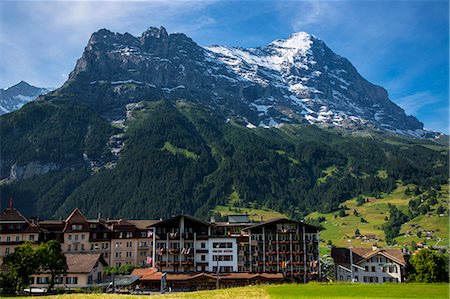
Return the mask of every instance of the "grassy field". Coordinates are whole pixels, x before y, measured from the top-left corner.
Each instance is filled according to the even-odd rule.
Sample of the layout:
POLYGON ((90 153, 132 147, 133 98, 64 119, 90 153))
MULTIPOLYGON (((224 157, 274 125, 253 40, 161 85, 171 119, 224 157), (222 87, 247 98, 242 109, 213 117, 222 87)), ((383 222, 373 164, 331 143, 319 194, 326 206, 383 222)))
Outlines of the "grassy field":
MULTIPOLYGON (((449 286, 446 284, 371 284, 336 284, 312 283, 307 285, 295 284, 273 285, 265 285, 207 291, 158 295, 152 295, 150 298, 159 299, 163 298, 170 299, 187 298, 198 299, 231 299, 236 298, 240 299, 249 298, 273 298, 277 299, 286 298, 432 298, 436 299, 449 297, 449 286)), ((72 294, 68 295, 58 295, 44 297, 50 299, 113 299, 134 299, 149 298, 148 296, 126 295, 94 294, 72 294)), ((31 298, 29 297, 17 297, 20 298, 31 298)))
MULTIPOLYGON (((307 217, 312 218, 325 217, 325 221, 320 224, 326 229, 321 232, 321 238, 326 242, 330 239, 334 245, 341 246, 348 246, 348 239, 353 237, 357 228, 362 235, 369 234, 375 234, 379 240, 376 244, 380 246, 385 246, 385 238, 382 226, 386 221, 386 217, 389 217, 389 211, 388 204, 394 205, 405 213, 408 209, 408 204, 410 199, 414 198, 414 195, 406 196, 405 193, 406 186, 400 186, 390 194, 382 194, 381 198, 365 197, 370 201, 365 203, 361 206, 357 206, 355 198, 342 203, 347 207, 346 212, 347 216, 340 218, 338 212, 323 214, 316 212, 312 213, 307 217), (358 212, 358 216, 354 215, 354 210, 358 212), (361 222, 361 218, 364 218, 365 223, 361 222)), ((430 245, 435 245, 437 241, 439 246, 449 246, 449 219, 448 214, 441 217, 434 212, 438 205, 448 206, 448 185, 443 185, 441 195, 438 199, 438 204, 432 206, 431 216, 425 215, 419 216, 404 224, 401 230, 402 235, 396 238, 399 245, 409 245, 412 241, 416 242, 420 241, 425 242, 430 245), (416 230, 433 230, 435 231, 430 239, 426 239, 425 233, 419 238, 416 234, 416 230), (413 234, 409 237, 404 235, 408 230, 413 234), (420 229, 413 229, 411 225, 420 226, 420 229)), ((374 241, 364 241, 361 239, 352 239, 352 243, 354 247, 369 247, 373 245, 374 241)), ((322 246, 321 254, 329 254, 329 248, 322 246)), ((409 189, 414 189, 411 185, 409 189)))

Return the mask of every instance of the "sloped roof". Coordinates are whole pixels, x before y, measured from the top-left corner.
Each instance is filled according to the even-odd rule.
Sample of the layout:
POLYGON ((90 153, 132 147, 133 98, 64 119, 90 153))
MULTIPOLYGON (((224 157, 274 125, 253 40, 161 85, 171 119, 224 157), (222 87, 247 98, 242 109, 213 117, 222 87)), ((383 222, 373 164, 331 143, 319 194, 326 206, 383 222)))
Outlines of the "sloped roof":
MULTIPOLYGON (((391 260, 403 266, 407 266, 403 254, 400 248, 387 248, 386 249, 378 248, 374 250, 371 248, 353 248, 352 253, 353 263, 356 264, 360 263, 378 254, 382 255, 391 260)), ((332 248, 331 256, 334 260, 336 264, 349 264, 350 253, 349 249, 345 248, 332 248)))
POLYGON ((19 211, 14 208, 7 208, 0 212, 0 222, 24 222, 28 223, 29 222, 27 218, 22 215, 19 211))
POLYGON ((102 263, 105 267, 107 264, 103 257, 101 253, 93 254, 81 254, 65 254, 66 258, 67 270, 68 273, 87 273, 91 272, 97 262, 102 263))
POLYGON ((324 230, 322 229, 324 228, 311 225, 304 222, 296 221, 290 219, 279 217, 277 218, 275 218, 262 222, 244 228, 244 230, 254 229, 255 228, 272 224, 275 224, 280 222, 297 223, 306 227, 308 227, 315 230, 324 230))
POLYGON ((132 275, 137 275, 141 276, 140 280, 143 281, 159 281, 161 280, 162 272, 158 272, 156 268, 137 268, 139 269, 134 269, 131 274, 132 275))
POLYGON ((70 223, 74 222, 79 223, 83 223, 88 222, 87 218, 84 216, 78 208, 75 208, 67 218, 65 221, 66 223, 70 223))

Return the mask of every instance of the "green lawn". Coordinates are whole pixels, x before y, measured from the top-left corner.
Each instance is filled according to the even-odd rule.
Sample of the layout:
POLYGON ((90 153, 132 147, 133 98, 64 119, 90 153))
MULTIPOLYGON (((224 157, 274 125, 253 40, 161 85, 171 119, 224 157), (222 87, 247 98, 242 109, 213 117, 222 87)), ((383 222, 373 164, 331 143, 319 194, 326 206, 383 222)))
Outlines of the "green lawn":
POLYGON ((265 288, 271 298, 448 298, 449 292, 448 284, 359 284, 309 284, 307 285, 285 285, 269 286, 265 288))
MULTIPOLYGON (((169 299, 189 298, 196 299, 218 299, 271 298, 279 299, 290 298, 431 298, 435 299, 444 298, 449 298, 449 288, 448 284, 338 284, 316 283, 305 284, 307 285, 298 284, 266 285, 254 286, 206 291, 160 295, 154 295, 150 297, 156 299, 160 299, 164 298, 169 299)), ((108 299, 138 299, 149 298, 149 296, 125 295, 98 294, 71 294, 67 295, 58 295, 44 297, 50 299, 99 299, 103 298, 108 299)), ((25 299, 31 297, 16 297, 25 299)))

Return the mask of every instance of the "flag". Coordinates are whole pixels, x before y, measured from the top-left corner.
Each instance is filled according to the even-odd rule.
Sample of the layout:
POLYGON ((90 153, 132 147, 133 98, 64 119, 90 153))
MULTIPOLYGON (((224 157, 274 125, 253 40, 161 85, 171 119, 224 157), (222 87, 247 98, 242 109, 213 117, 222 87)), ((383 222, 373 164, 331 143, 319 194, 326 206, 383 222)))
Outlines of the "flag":
POLYGON ((152 259, 149 255, 146 260, 146 264, 148 265, 152 264, 152 259))
POLYGON ((147 237, 150 238, 153 236, 153 233, 150 231, 147 232, 147 237))

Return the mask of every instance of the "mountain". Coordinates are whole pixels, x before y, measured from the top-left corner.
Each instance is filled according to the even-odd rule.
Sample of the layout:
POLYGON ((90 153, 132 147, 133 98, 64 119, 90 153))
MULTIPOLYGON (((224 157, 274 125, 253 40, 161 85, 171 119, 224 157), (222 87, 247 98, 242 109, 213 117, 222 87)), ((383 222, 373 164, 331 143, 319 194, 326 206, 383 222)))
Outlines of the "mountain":
POLYGON ((182 33, 169 34, 162 27, 149 29, 138 38, 128 34, 119 34, 103 29, 93 34, 69 79, 60 91, 66 93, 75 91, 80 94, 80 99, 112 119, 123 117, 126 104, 139 101, 147 94, 172 99, 182 97, 203 103, 212 108, 219 108, 225 117, 239 119, 250 126, 275 126, 286 123, 309 123, 329 127, 345 128, 352 130, 370 127, 417 137, 427 136, 422 123, 412 116, 406 116, 402 109, 389 100, 386 90, 365 80, 348 60, 334 53, 319 39, 304 32, 295 33, 285 40, 277 40, 264 47, 256 48, 232 48, 219 46, 201 47, 182 33), (134 95, 129 97, 130 89, 134 95), (115 114, 110 115, 113 109, 115 114))
POLYGON ((21 108, 25 104, 36 99, 39 95, 45 95, 52 90, 48 88, 41 88, 33 86, 24 81, 20 81, 19 83, 15 85, 5 89, 0 89, 0 115, 14 111, 21 108))
POLYGON ((340 203, 359 194, 376 196, 383 192, 390 192, 400 183, 414 184, 425 188, 446 183, 448 178, 448 146, 441 145, 430 138, 417 139, 395 134, 390 131, 421 133, 421 124, 413 118, 405 116, 402 110, 389 101, 383 90, 363 80, 349 63, 328 51, 323 43, 306 34, 297 34, 285 41, 277 41, 262 49, 227 49, 235 54, 222 54, 225 48, 199 46, 184 34, 168 34, 164 28, 150 28, 139 37, 115 33, 102 29, 92 35, 84 52, 64 85, 18 110, 0 117, 1 154, 0 161, 0 199, 4 205, 12 193, 15 205, 27 215, 58 218, 78 206, 91 217, 100 212, 106 216, 138 219, 166 217, 181 212, 207 217, 215 206, 228 204, 232 194, 245 205, 276 210, 299 220, 311 211, 329 212, 338 209, 340 203), (306 77, 313 65, 309 51, 314 54, 315 42, 331 57, 313 60, 331 70, 347 68, 340 78, 349 82, 347 100, 333 101, 316 92, 310 102, 302 100, 301 88, 289 88, 309 85, 305 93, 330 88, 337 81, 306 77), (313 108, 325 111, 326 104, 329 110, 346 112, 340 123, 331 112, 327 121, 323 113, 314 118, 313 108), (296 40, 305 38, 315 39, 310 49, 296 40), (304 84, 297 83, 295 76, 305 76, 304 84), (376 110, 379 117, 370 119, 368 115, 376 110), (231 55, 243 60, 233 63, 231 55), (359 98, 363 92, 370 100, 359 98))

